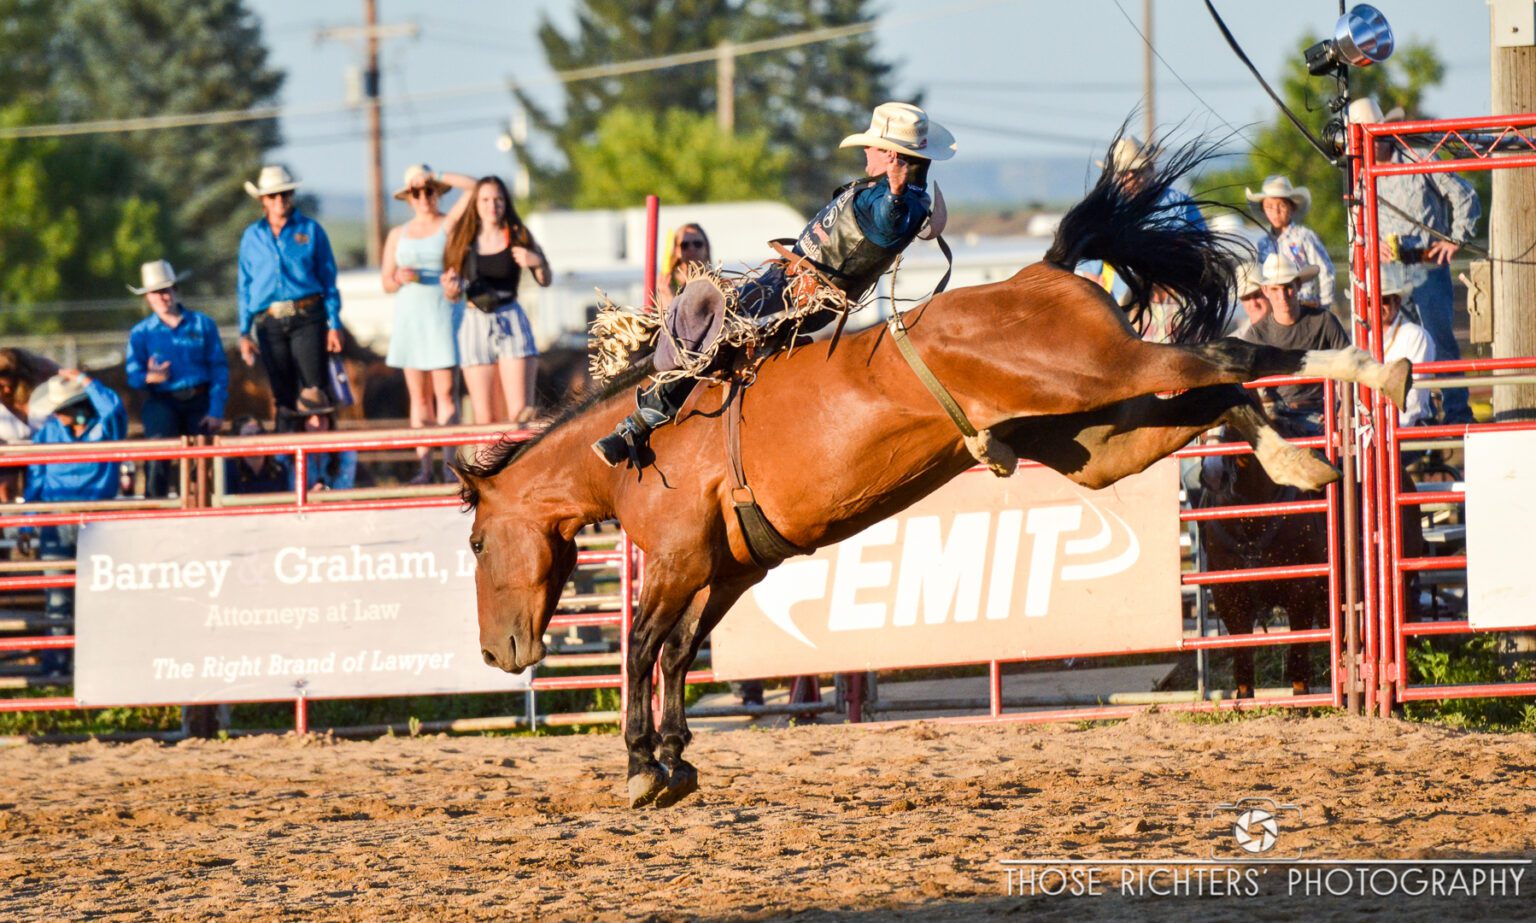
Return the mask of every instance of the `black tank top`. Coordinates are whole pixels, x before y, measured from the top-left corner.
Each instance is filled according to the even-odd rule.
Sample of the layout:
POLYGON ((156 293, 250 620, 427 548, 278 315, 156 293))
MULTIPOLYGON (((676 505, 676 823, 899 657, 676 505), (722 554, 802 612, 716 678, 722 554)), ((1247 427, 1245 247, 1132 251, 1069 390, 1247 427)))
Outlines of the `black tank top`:
POLYGON ((492 254, 476 253, 477 275, 483 284, 497 292, 499 303, 503 304, 516 300, 520 282, 521 268, 512 257, 510 246, 492 254))

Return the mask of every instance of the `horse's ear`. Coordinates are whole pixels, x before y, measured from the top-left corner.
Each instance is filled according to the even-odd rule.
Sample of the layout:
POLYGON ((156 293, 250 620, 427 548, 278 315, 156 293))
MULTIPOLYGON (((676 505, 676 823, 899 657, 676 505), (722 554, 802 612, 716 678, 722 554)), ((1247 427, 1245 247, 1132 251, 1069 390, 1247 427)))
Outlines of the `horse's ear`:
POLYGON ((464 461, 456 457, 449 460, 447 465, 460 482, 460 494, 463 501, 467 506, 473 507, 478 501, 482 491, 490 482, 490 478, 485 477, 475 474, 468 470, 464 461))

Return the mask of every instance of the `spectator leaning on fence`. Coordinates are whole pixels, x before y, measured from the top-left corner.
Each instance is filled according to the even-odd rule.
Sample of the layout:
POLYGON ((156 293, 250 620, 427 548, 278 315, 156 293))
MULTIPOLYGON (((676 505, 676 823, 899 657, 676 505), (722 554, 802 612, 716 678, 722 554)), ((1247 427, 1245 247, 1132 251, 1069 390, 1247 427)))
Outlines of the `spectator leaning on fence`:
MULTIPOLYGON (((1420 321, 1434 342, 1437 360, 1455 360, 1461 356, 1453 325, 1454 299, 1449 263, 1462 244, 1472 239, 1482 209, 1476 193, 1467 182, 1449 172, 1384 176, 1377 181, 1379 234, 1383 260, 1407 264, 1411 300, 1418 309, 1420 321)), ((1468 423, 1473 421, 1466 389, 1447 389, 1441 392, 1445 423, 1468 423)), ((1397 141, 1388 139, 1376 142, 1376 160, 1385 163, 1407 163, 1433 159, 1433 155, 1400 147, 1397 141)), ((1395 121, 1403 115, 1399 109, 1384 115, 1373 98, 1364 98, 1350 103, 1349 115, 1351 122, 1376 123, 1395 121)))
MULTIPOLYGON (((178 301, 176 285, 186 274, 178 275, 168 261, 160 260, 142 264, 140 287, 128 286, 131 292, 143 296, 152 313, 133 327, 129 336, 126 370, 129 386, 147 392, 142 412, 144 434, 148 439, 216 433, 222 426, 229 388, 228 364, 216 323, 208 315, 186 308, 178 301)), ((146 464, 146 497, 165 497, 169 492, 167 461, 151 461, 146 464)))
POLYGON ((293 193, 300 184, 283 166, 264 166, 256 183, 245 183, 247 193, 260 200, 264 215, 245 230, 240 244, 238 282, 240 345, 243 360, 250 366, 260 354, 278 410, 294 410, 301 390, 315 387, 329 395, 330 383, 326 354, 342 351, 340 297, 336 284, 337 268, 330 243, 323 227, 294 208, 293 193))
POLYGON ((1310 209, 1311 195, 1307 187, 1294 187, 1286 175, 1273 175, 1266 178, 1258 193, 1245 188, 1245 196, 1253 213, 1270 230, 1257 247, 1260 262, 1274 252, 1284 252, 1297 267, 1317 267, 1317 276, 1298 285, 1298 302, 1304 307, 1332 308, 1335 284, 1335 269, 1323 243, 1317 233, 1301 223, 1310 209))
MULTIPOLYGON (((66 369, 39 387, 32 396, 31 411, 49 416, 33 436, 35 444, 71 444, 123 440, 127 430, 127 415, 120 398, 110 389, 81 372, 66 369)), ((113 462, 76 462, 29 466, 24 498, 29 502, 72 502, 113 499, 119 494, 118 465, 113 462)), ((74 559, 79 527, 73 524, 40 528, 40 559, 45 560, 69 560, 74 559)), ((73 614, 73 590, 53 587, 46 593, 45 614, 51 623, 49 634, 62 635, 70 633, 67 623, 73 614)), ((48 651, 42 659, 44 673, 68 672, 70 661, 67 651, 48 651)))
MULTIPOLYGON (((1436 360, 1435 345, 1424 328, 1405 317, 1401 312, 1403 298, 1410 290, 1404 269, 1400 264, 1387 263, 1381 266, 1381 294, 1384 361, 1389 363, 1396 359, 1405 358, 1416 364, 1436 360)), ((1414 388, 1409 391, 1405 409, 1399 413, 1399 425, 1407 426, 1431 422, 1435 416, 1430 389, 1414 388)))
MULTIPOLYGON (((1254 324, 1242 337, 1245 341, 1286 349, 1310 350, 1319 349, 1339 349, 1350 345, 1348 336, 1335 316, 1327 310, 1300 306, 1297 295, 1298 285, 1317 276, 1316 266, 1299 267, 1284 253, 1271 253, 1262 264, 1259 282, 1270 305, 1270 313, 1254 324)), ((1287 409, 1305 417, 1305 429, 1320 433, 1324 391, 1323 384, 1282 385, 1277 391, 1287 409)))

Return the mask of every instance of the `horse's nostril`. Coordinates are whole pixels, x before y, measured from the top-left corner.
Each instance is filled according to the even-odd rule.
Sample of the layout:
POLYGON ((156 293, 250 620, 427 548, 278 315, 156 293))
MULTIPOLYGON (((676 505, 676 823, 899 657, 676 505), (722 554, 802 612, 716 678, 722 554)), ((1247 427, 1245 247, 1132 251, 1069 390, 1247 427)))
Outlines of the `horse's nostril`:
POLYGON ((489 649, 483 649, 482 652, 483 659, 486 665, 493 666, 498 666, 497 660, 494 654, 489 649))

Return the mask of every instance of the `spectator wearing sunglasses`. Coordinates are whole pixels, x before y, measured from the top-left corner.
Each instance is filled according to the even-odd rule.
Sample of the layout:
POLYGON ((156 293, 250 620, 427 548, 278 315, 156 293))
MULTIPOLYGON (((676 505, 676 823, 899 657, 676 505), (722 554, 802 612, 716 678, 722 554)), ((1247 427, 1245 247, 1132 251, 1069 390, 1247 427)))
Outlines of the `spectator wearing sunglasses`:
POLYGON ((294 192, 300 184, 283 166, 263 166, 256 183, 245 182, 246 193, 259 200, 264 216, 248 226, 241 239, 238 262, 238 284, 240 351, 247 366, 261 357, 278 411, 293 410, 300 391, 315 387, 330 396, 327 353, 340 353, 342 346, 339 292, 336 285, 337 267, 328 237, 319 223, 294 208, 294 192))
POLYGON ((665 311, 690 278, 690 267, 710 267, 713 261, 709 238, 698 223, 688 223, 680 226, 671 234, 671 245, 662 266, 662 281, 656 294, 658 310, 665 311))
MULTIPOLYGON (((386 361, 389 366, 403 370, 409 398, 409 419, 411 428, 449 425, 457 418, 452 389, 458 362, 454 300, 447 297, 441 282, 448 228, 463 214, 473 197, 462 193, 446 216, 439 205, 442 196, 454 188, 473 190, 476 178, 461 174, 438 174, 423 163, 406 168, 403 185, 393 196, 409 203, 413 214, 409 221, 392 229, 383 247, 381 271, 383 290, 395 296, 394 318, 386 361)), ((425 484, 434 481, 429 447, 418 447, 419 470, 410 483, 425 484)))

